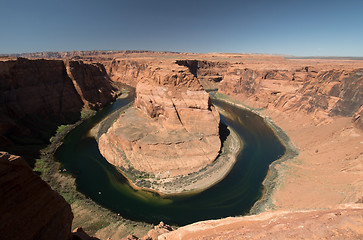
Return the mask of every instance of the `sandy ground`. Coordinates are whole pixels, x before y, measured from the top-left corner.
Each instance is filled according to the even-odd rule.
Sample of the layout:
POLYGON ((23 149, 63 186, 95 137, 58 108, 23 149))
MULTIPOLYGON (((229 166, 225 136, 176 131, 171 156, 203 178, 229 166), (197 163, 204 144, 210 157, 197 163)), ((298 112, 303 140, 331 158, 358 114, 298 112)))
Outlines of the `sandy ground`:
POLYGON ((362 204, 359 206, 342 206, 332 210, 314 211, 302 211, 294 212, 282 211, 266 212, 259 215, 243 217, 227 218, 219 220, 213 220, 196 223, 182 227, 175 231, 159 236, 159 240, 210 239, 266 239, 270 240, 277 239, 362 239, 363 235, 363 213, 362 204))
POLYGON ((343 117, 330 118, 322 122, 315 122, 312 116, 301 114, 289 114, 268 110, 265 111, 274 121, 279 126, 285 131, 301 153, 294 159, 281 163, 277 168, 279 175, 277 181, 278 185, 272 197, 276 209, 310 209, 329 208, 337 204, 357 202, 363 195, 363 133, 352 126, 351 118, 343 117))
MULTIPOLYGON (((298 150, 299 154, 293 158, 276 164, 277 178, 273 180, 277 183, 270 196, 273 204, 269 209, 281 210, 322 209, 327 209, 339 204, 361 202, 363 197, 363 132, 353 126, 350 117, 328 117, 326 114, 319 112, 309 114, 292 112, 288 113, 272 109, 266 109, 261 111, 253 110, 256 113, 265 118, 267 122, 272 122, 279 127, 288 135, 293 146, 298 150)), ((232 98, 226 101, 237 103, 232 98)), ((246 109, 246 105, 236 104, 242 107, 246 109)))

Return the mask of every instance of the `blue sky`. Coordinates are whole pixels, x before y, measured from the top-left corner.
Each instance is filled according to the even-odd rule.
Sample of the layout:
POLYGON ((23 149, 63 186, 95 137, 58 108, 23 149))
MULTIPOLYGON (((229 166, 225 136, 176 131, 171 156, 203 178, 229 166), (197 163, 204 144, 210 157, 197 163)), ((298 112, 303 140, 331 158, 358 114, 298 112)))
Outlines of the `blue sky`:
POLYGON ((76 0, 38 0, 26 1, 12 0, 6 1, 0 0, 0 53, 15 53, 45 51, 102 50, 123 50, 130 49, 191 52, 221 52, 285 54, 303 56, 363 56, 363 0, 320 1, 298 0, 264 0, 238 1, 188 0, 180 1, 126 0, 90 0, 86 1, 76 0))

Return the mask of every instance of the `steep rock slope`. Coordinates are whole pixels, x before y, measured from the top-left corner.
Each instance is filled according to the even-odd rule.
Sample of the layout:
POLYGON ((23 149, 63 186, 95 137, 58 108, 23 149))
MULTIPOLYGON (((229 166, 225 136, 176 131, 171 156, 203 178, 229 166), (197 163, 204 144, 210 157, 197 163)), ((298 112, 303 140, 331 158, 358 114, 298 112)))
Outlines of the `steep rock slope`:
POLYGON ((113 81, 118 82, 124 83, 131 86, 136 87, 138 77, 145 73, 148 63, 146 60, 138 59, 140 60, 135 60, 129 59, 131 60, 124 59, 118 60, 120 59, 114 59, 110 62, 104 62, 104 64, 108 73, 110 77, 113 81))
POLYGON ((342 70, 340 69, 321 70, 313 67, 303 67, 296 69, 255 69, 246 67, 242 65, 233 65, 228 71, 221 83, 219 91, 226 94, 237 96, 251 105, 255 107, 272 108, 287 112, 296 112, 313 113, 318 121, 323 120, 330 116, 345 116, 350 117, 355 116, 352 121, 356 121, 357 126, 360 126, 360 114, 363 103, 363 69, 342 70))
POLYGON ((46 240, 50 239, 59 240, 63 240, 72 239, 71 228, 73 216, 70 205, 58 194, 49 187, 40 177, 36 175, 22 158, 4 152, 0 152, 0 223, 0 235, 2 239, 21 240, 46 240))
POLYGON ((112 164, 126 169, 133 168, 139 171, 157 174, 163 177, 182 175, 197 171, 214 161, 217 156, 221 146, 219 135, 219 114, 211 104, 208 95, 194 76, 184 67, 169 63, 161 65, 150 66, 139 79, 136 90, 135 108, 129 110, 118 119, 106 134, 102 135, 99 140, 99 147, 102 154, 112 164))
POLYGON ((81 97, 83 104, 87 106, 92 109, 98 109, 102 107, 113 100, 115 96, 115 91, 116 89, 112 86, 111 81, 103 65, 99 63, 86 64, 81 61, 66 61, 65 63, 68 75, 72 81, 79 96, 81 97))
MULTIPOLYGON (((58 125, 76 121, 80 116, 80 112, 85 105, 93 109, 96 109, 103 106, 114 99, 115 95, 114 90, 103 66, 96 64, 85 64, 79 61, 71 61, 66 63, 67 68, 62 60, 31 60, 19 58, 17 60, 7 61, 0 61, 0 147, 4 150, 6 150, 20 154, 24 156, 28 154, 24 148, 19 149, 19 146, 26 146, 46 143, 55 130, 58 125)), ((37 147, 32 146, 30 151, 37 147)))
POLYGON ((194 76, 198 78, 198 79, 205 89, 218 89, 219 85, 225 74, 230 63, 226 61, 217 61, 197 60, 177 60, 175 64, 188 67, 191 72, 194 76))

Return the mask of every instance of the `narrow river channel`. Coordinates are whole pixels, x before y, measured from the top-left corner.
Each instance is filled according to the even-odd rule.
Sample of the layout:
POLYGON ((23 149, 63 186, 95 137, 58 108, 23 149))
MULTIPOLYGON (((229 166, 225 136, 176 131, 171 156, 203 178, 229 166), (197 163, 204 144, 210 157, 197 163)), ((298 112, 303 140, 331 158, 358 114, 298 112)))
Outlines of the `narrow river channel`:
POLYGON ((283 155, 286 150, 271 129, 262 118, 255 114, 218 100, 212 100, 213 104, 224 110, 225 115, 221 115, 222 122, 234 129, 243 141, 244 147, 237 158, 237 162, 227 177, 212 187, 198 194, 187 195, 164 198, 152 193, 144 191, 137 191, 131 188, 123 176, 103 158, 98 149, 96 140, 89 135, 89 130, 100 121, 112 113, 133 101, 133 95, 125 99, 121 99, 100 111, 93 117, 87 120, 70 132, 66 137, 63 144, 58 149, 55 154, 55 159, 62 163, 62 167, 75 176, 78 190, 104 207, 121 214, 125 218, 153 223, 165 222, 169 224, 183 225, 202 220, 215 219, 230 216, 236 216, 246 214, 257 200, 261 197, 263 189, 262 182, 266 176, 269 164, 283 155))

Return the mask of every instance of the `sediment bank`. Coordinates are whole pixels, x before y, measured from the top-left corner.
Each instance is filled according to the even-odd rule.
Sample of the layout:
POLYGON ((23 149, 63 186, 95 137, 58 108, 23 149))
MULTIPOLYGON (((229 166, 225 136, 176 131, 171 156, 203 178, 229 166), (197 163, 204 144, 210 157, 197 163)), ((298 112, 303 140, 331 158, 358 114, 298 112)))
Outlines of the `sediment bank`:
POLYGON ((105 239, 108 237, 117 235, 120 238, 125 237, 130 234, 136 234, 141 236, 146 235, 149 230, 153 228, 152 224, 125 219, 119 214, 113 212, 101 206, 77 190, 76 177, 64 169, 60 169, 61 164, 54 159, 54 155, 58 148, 63 142, 68 133, 94 115, 89 115, 89 116, 71 125, 67 125, 63 131, 56 133, 51 142, 46 148, 42 149, 40 158, 36 160, 34 171, 46 182, 50 185, 52 189, 56 191, 65 198, 65 199, 71 206, 74 217, 72 227, 74 229, 81 227, 90 235, 95 236, 101 239, 105 239))
MULTIPOLYGON (((115 168, 127 179, 129 183, 134 189, 141 190, 151 191, 163 196, 167 195, 188 194, 200 192, 211 187, 220 181, 230 172, 237 160, 237 156, 243 147, 243 143, 234 130, 228 127, 229 134, 223 144, 223 146, 219 155, 213 162, 197 172, 194 172, 187 175, 178 175, 180 176, 161 178, 149 173, 137 171, 134 169, 125 169, 118 167, 115 168)), ((109 116, 109 117, 92 128, 91 135, 97 139, 110 127, 120 114, 122 112, 126 110, 127 106, 109 116)))
POLYGON ((277 165, 294 158, 299 155, 299 150, 294 145, 291 141, 287 134, 278 126, 274 122, 270 117, 260 112, 264 109, 260 109, 252 108, 242 103, 235 100, 231 97, 218 92, 214 94, 213 93, 213 97, 221 101, 223 101, 240 108, 248 110, 262 117, 264 120, 273 131, 285 148, 285 154, 280 158, 276 160, 270 164, 268 174, 263 182, 264 190, 262 197, 258 200, 250 210, 250 214, 258 214, 263 212, 274 207, 271 197, 276 187, 276 180, 279 173, 276 167, 277 165))

